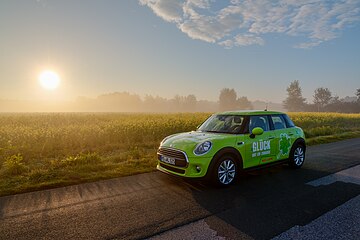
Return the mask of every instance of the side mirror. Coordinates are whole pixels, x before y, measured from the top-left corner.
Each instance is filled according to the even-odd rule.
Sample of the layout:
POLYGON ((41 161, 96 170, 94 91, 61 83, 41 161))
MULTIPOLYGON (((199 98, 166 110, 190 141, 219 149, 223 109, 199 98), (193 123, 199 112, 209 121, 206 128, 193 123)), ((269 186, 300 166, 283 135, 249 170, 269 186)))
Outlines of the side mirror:
POLYGON ((259 135, 263 134, 264 130, 260 127, 255 127, 252 131, 250 137, 253 138, 257 135, 259 135))

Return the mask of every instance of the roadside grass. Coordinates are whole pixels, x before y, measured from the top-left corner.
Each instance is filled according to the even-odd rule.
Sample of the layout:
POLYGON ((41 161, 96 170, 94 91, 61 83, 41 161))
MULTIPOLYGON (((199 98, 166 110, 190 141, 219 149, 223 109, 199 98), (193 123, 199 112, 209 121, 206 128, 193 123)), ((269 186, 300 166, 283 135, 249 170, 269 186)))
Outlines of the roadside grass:
MULTIPOLYGON (((187 113, 155 114, 123 113, 39 113, 35 114, 24 113, 20 114, 0 114, 0 196, 69 185, 154 171, 156 164, 156 151, 160 142, 165 136, 175 133, 193 130, 208 117, 211 113, 187 113)), ((308 145, 327 143, 360 136, 360 114, 316 113, 288 113, 296 125, 303 128, 307 137, 308 145)))
POLYGON ((312 146, 310 145, 315 145, 329 143, 343 140, 347 139, 356 138, 360 137, 360 131, 355 131, 351 132, 348 132, 330 135, 322 136, 318 136, 307 139, 307 145, 312 146))

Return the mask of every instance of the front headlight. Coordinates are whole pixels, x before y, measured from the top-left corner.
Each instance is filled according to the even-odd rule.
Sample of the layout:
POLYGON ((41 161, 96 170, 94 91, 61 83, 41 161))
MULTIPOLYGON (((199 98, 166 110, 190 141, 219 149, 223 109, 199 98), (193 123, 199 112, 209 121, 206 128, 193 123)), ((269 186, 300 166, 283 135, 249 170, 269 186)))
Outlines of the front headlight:
POLYGON ((197 155, 203 155, 210 151, 211 147, 212 147, 212 143, 210 141, 206 141, 202 143, 197 145, 194 150, 194 154, 197 155))

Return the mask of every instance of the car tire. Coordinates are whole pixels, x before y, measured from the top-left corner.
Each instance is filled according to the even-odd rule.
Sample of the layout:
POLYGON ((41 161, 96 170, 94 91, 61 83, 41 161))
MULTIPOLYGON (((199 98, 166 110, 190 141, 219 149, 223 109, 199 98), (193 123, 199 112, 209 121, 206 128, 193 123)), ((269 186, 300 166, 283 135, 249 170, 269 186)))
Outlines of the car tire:
POLYGON ((296 169, 301 168, 304 163, 305 159, 305 149, 304 145, 297 143, 295 143, 290 152, 289 161, 290 168, 291 167, 296 169))
POLYGON ((236 159, 231 155, 226 154, 218 158, 213 166, 211 177, 212 182, 217 186, 228 186, 232 184, 236 181, 237 178, 239 173, 238 166, 236 159))

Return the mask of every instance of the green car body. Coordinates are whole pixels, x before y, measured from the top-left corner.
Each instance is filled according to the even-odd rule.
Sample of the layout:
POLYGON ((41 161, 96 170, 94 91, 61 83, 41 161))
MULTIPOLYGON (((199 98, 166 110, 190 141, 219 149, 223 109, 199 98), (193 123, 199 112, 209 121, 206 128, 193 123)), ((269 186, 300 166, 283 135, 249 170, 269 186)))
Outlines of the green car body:
POLYGON ((302 166, 305 158, 305 137, 302 129, 295 126, 288 116, 284 113, 272 111, 234 111, 219 113, 212 115, 195 131, 175 134, 167 137, 161 142, 158 152, 158 162, 157 169, 163 172, 183 177, 192 178, 196 178, 209 177, 217 183, 221 185, 227 185, 233 182, 240 171, 246 170, 282 162, 287 161, 293 167, 298 168, 302 166))

